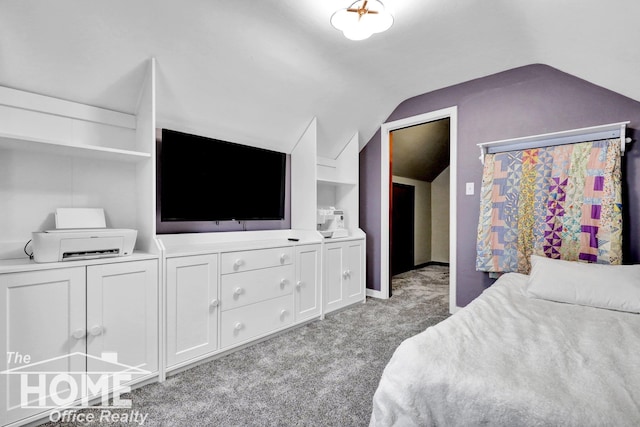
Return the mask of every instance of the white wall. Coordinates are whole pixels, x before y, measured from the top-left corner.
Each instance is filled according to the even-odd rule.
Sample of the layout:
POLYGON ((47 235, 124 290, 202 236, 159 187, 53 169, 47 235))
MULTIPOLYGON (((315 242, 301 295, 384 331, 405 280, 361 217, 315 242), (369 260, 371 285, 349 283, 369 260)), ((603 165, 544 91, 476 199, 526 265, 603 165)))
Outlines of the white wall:
POLYGON ((428 182, 405 178, 397 176, 393 176, 391 181, 403 184, 410 185, 415 187, 415 222, 414 226, 415 230, 414 241, 414 265, 419 265, 431 261, 432 257, 432 189, 432 185, 428 182))
POLYGON ((431 219, 431 261, 442 262, 449 263, 449 224, 450 220, 449 211, 450 168, 448 166, 442 173, 435 178, 431 184, 431 210, 432 214, 431 219))

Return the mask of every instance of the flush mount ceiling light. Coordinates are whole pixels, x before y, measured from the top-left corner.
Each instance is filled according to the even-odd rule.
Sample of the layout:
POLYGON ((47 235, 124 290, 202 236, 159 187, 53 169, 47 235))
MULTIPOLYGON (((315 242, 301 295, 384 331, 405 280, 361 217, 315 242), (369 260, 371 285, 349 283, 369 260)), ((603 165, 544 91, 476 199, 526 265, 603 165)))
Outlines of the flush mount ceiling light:
POLYGON ((393 18, 391 14, 385 11, 383 4, 377 0, 359 0, 352 4, 349 8, 336 11, 331 18, 331 24, 337 29, 343 32, 345 37, 352 40, 362 40, 370 37, 373 33, 377 33, 385 31, 390 28, 393 23, 393 18))

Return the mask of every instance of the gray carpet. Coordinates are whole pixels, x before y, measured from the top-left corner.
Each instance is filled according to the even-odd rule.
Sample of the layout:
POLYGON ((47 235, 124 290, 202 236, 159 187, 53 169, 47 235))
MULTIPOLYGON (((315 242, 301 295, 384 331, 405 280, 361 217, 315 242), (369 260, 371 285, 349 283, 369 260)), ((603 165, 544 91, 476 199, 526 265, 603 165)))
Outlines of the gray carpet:
MULTIPOLYGON (((368 298, 366 302, 326 316, 325 321, 315 321, 250 347, 170 377, 164 383, 150 384, 124 396, 133 399, 133 410, 148 415, 145 426, 367 426, 370 417, 372 397, 383 369, 398 345, 405 339, 448 317, 448 294, 449 268, 441 266, 431 266, 394 276, 393 297, 386 301, 368 298)), ((93 422, 93 426, 136 425, 93 422)))

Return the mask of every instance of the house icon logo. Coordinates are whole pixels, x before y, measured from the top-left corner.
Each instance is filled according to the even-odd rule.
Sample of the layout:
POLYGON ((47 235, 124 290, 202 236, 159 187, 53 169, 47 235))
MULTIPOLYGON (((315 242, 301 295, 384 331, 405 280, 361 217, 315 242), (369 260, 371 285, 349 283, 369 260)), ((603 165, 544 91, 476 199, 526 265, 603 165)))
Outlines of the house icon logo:
POLYGON ((23 363, 19 366, 0 372, 0 374, 8 376, 7 380, 9 393, 13 398, 12 407, 45 409, 74 408, 131 408, 131 401, 120 396, 131 391, 127 384, 133 380, 149 374, 149 371, 118 362, 117 352, 103 352, 101 357, 77 352, 29 364, 30 357, 9 351, 7 357, 9 364, 23 363), (101 399, 100 405, 90 405, 90 401, 101 399))

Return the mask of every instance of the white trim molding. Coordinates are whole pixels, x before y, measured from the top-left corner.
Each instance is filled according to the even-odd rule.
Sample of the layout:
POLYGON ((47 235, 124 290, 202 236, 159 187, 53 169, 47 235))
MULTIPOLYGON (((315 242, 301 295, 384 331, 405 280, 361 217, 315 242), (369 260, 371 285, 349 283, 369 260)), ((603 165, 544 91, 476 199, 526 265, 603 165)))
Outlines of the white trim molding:
POLYGON ((620 145, 621 155, 624 155, 627 143, 629 143, 633 140, 625 135, 626 128, 631 121, 622 122, 590 127, 516 138, 480 143, 477 144, 481 151, 480 160, 484 165, 484 158, 486 154, 496 153, 509 151, 561 145, 595 140, 620 138, 620 145))
POLYGON ((456 213, 457 175, 457 106, 451 107, 382 124, 381 129, 381 216, 380 236, 381 240, 380 261, 380 291, 376 291, 371 295, 381 298, 389 298, 389 279, 390 275, 389 248, 390 243, 389 226, 389 207, 390 157, 389 136, 390 132, 407 127, 448 118, 450 119, 450 226, 449 234, 450 244, 450 260, 449 311, 453 313, 459 309, 456 302, 456 267, 457 217, 456 213))

